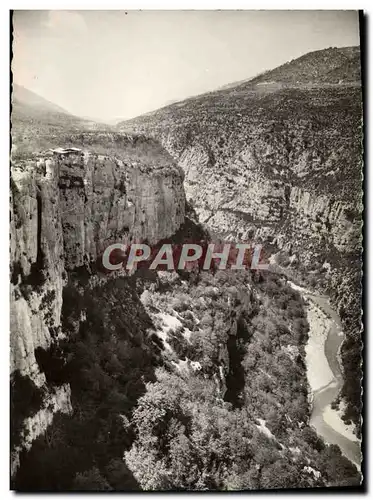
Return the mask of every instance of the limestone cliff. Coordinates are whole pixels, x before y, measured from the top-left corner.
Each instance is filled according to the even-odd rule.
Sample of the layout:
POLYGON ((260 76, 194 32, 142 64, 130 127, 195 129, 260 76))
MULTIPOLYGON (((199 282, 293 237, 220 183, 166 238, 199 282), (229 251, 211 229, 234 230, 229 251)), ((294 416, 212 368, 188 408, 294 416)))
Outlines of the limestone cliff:
MULTIPOLYGON (((43 404, 32 415, 28 415, 22 426, 20 442, 17 448, 28 446, 33 439, 44 430, 51 421, 53 410, 71 412, 68 386, 51 389, 46 382, 46 378, 38 363, 36 352, 38 348, 46 349, 66 335, 61 326, 62 293, 67 281, 67 271, 83 266, 90 267, 109 244, 126 240, 146 240, 152 243, 172 235, 184 221, 185 198, 183 188, 183 174, 165 152, 162 160, 139 161, 138 157, 132 160, 126 154, 114 156, 99 155, 75 148, 60 149, 34 156, 33 160, 18 160, 13 163, 11 171, 10 228, 10 252, 11 274, 10 294, 11 348, 11 370, 13 383, 16 375, 34 387, 33 391, 41 391, 43 404)), ((17 465, 17 452, 13 457, 13 464, 17 465)))
MULTIPOLYGON (((306 226, 307 239, 316 239, 324 246, 323 237, 340 252, 347 253, 359 247, 361 199, 361 96, 359 88, 325 89, 325 94, 320 99, 320 89, 289 89, 261 94, 227 91, 199 97, 122 124, 123 130, 147 131, 159 139, 185 172, 185 186, 187 199, 191 201, 200 218, 210 229, 231 238, 265 240, 276 237, 279 243, 286 238, 288 245, 297 245, 297 239, 292 237, 306 226), (342 102, 344 106, 343 114, 339 107, 342 102)), ((298 250, 303 254, 308 242, 303 239, 298 250)))

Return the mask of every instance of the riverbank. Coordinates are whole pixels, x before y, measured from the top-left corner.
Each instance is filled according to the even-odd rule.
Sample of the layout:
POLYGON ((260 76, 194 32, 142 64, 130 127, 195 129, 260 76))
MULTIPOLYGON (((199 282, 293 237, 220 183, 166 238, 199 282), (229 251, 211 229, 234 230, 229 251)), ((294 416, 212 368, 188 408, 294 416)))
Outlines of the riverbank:
POLYGON ((341 417, 342 417, 344 410, 345 405, 343 401, 339 404, 339 409, 333 409, 329 404, 325 409, 323 413, 323 417, 325 422, 346 438, 352 441, 356 441, 361 442, 356 436, 355 431, 355 426, 352 424, 349 425, 345 424, 341 417))
POLYGON ((310 418, 310 425, 314 427, 316 431, 327 443, 338 445, 344 455, 360 469, 361 459, 360 442, 354 434, 352 426, 347 427, 341 418, 340 412, 331 409, 331 404, 338 396, 343 384, 343 374, 339 361, 339 351, 344 338, 342 327, 339 317, 331 307, 327 297, 315 294, 308 290, 288 281, 289 285, 303 296, 307 305, 307 317, 309 324, 309 339, 306 346, 306 355, 307 377, 313 395, 312 402, 312 410, 310 418))
POLYGON ((309 339, 305 348, 306 357, 307 377, 310 387, 313 393, 333 382, 334 376, 326 356, 320 356, 325 350, 325 346, 331 326, 331 320, 316 306, 308 298, 307 315, 307 319, 311 329, 312 324, 312 335, 309 335, 309 339))

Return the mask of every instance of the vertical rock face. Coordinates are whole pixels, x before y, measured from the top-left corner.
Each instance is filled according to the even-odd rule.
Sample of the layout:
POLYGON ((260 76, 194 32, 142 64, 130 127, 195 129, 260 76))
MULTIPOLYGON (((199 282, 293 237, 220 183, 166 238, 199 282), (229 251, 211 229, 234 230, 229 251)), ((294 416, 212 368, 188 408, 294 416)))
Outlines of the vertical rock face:
POLYGON ((339 252, 345 253, 359 248, 360 240, 361 226, 358 221, 358 215, 362 209, 361 198, 356 200, 335 200, 331 197, 316 194, 298 187, 293 187, 291 190, 289 208, 294 210, 298 215, 299 219, 306 219, 310 230, 324 238, 328 237, 339 252))
MULTIPOLYGON (((164 124, 160 124, 157 136, 177 160, 185 172, 185 188, 187 199, 191 201, 201 221, 212 230, 229 238, 263 240, 275 238, 282 249, 286 241, 303 254, 306 240, 315 240, 315 244, 323 245, 322 236, 339 252, 348 253, 359 248, 361 227, 359 219, 362 208, 360 183, 361 179, 359 168, 352 165, 361 162, 361 153, 357 150, 359 138, 346 136, 346 145, 330 144, 317 144, 317 148, 322 148, 317 158, 311 158, 309 153, 297 143, 304 141, 303 147, 307 148, 305 139, 301 137, 303 133, 299 123, 294 123, 293 137, 287 147, 292 150, 290 154, 285 154, 282 143, 273 144, 277 138, 268 136, 263 140, 260 129, 251 132, 252 136, 243 143, 234 135, 223 140, 206 129, 205 134, 208 139, 198 136, 192 142, 179 149, 180 131, 175 129, 175 135, 161 130, 164 124), (351 147, 344 159, 342 154, 348 143, 351 147), (340 147, 340 157, 334 155, 334 147, 340 147), (305 239, 294 238, 295 234, 305 239)), ((322 138, 310 131, 309 141, 319 142, 322 138)), ((285 129, 284 134, 291 133, 285 129)))
POLYGON ((63 274, 64 264, 62 227, 61 215, 58 199, 59 194, 57 182, 36 173, 33 166, 29 169, 13 169, 12 176, 10 215, 10 246, 11 279, 10 290, 11 363, 11 371, 17 370, 33 379, 38 386, 42 385, 45 379, 38 369, 34 352, 37 347, 47 347, 53 335, 58 333, 62 303, 63 274))
MULTIPOLYGON (((125 161, 117 157, 90 154, 71 148, 67 150, 60 149, 31 161, 21 161, 12 166, 10 204, 10 247, 11 279, 10 289, 11 353, 11 372, 30 379, 39 388, 45 389, 45 374, 40 371, 34 352, 39 347, 46 349, 51 343, 64 335, 61 328, 62 290, 66 282, 66 271, 82 266, 97 259, 109 244, 129 240, 147 240, 151 243, 172 235, 184 221, 185 198, 183 188, 183 173, 168 156, 161 165, 125 161)), ((44 394, 43 410, 32 417, 32 437, 39 435, 50 422, 54 408, 70 412, 69 388, 63 388, 58 392, 44 394)))
POLYGON ((183 176, 180 170, 171 164, 160 168, 152 168, 139 163, 129 164, 120 159, 99 155, 85 155, 80 152, 61 156, 55 164, 60 196, 61 217, 63 229, 64 251, 66 267, 70 269, 81 265, 100 256, 108 245, 115 242, 122 242, 125 238, 131 240, 146 240, 153 243, 174 233, 183 222, 185 201, 183 187, 183 176))
MULTIPOLYGON (((293 88, 258 89, 255 80, 183 101, 119 124, 119 130, 150 134, 159 140, 185 171, 185 190, 201 220, 212 230, 227 238, 272 240, 273 237, 294 242, 301 259, 308 250, 308 239, 315 246, 321 232, 325 235, 332 250, 346 254, 358 249, 361 226, 362 100, 359 78, 354 84, 336 85, 333 78, 327 86, 323 79, 316 85, 307 86, 329 66, 334 67, 347 57, 345 51, 339 49, 309 54, 306 65, 309 75, 304 73, 304 59, 298 59, 274 72, 288 83, 297 75, 293 88)), ((359 63, 359 48, 354 48, 351 52, 358 69, 359 63)), ((357 77, 342 65, 340 71, 346 71, 346 81, 357 77)), ((317 245, 325 246, 321 239, 317 245)), ((329 71, 324 77, 332 77, 329 71)))
POLYGON ((362 177, 361 173, 362 157, 362 121, 361 90, 357 81, 355 85, 339 85, 313 88, 299 85, 295 88, 261 91, 249 83, 190 99, 120 124, 120 129, 140 133, 150 133, 159 140, 185 171, 185 191, 200 219, 208 228, 226 238, 277 243, 279 248, 290 252, 302 262, 323 259, 333 259, 335 265, 353 252, 359 254, 361 245, 362 177))
POLYGON ((70 399, 71 393, 69 384, 65 384, 51 390, 51 392, 46 394, 41 409, 31 416, 27 417, 23 423, 23 427, 20 436, 21 444, 17 446, 12 450, 11 459, 11 476, 13 476, 20 464, 19 457, 19 453, 23 447, 28 451, 31 447, 33 442, 39 435, 43 433, 52 422, 55 413, 59 412, 69 414, 72 412, 72 408, 70 399))

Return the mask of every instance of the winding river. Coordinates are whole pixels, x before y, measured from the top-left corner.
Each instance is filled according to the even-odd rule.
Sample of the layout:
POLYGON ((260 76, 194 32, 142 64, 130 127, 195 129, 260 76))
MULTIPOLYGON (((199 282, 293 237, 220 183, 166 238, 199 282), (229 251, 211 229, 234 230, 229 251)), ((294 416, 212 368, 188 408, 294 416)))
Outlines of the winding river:
MULTIPOLYGON (((325 314, 331 319, 329 329, 325 343, 324 352, 319 354, 325 356, 333 376, 331 381, 313 392, 313 406, 309 424, 314 427, 316 431, 327 443, 338 445, 344 455, 359 468, 361 464, 361 450, 360 443, 357 439, 353 440, 348 438, 326 422, 324 418, 324 411, 337 397, 343 385, 343 373, 339 361, 339 350, 345 336, 341 335, 342 329, 341 321, 337 313, 331 308, 328 297, 315 294, 303 288, 297 286, 290 282, 288 283, 299 292, 307 302, 310 301, 325 314)), ((309 335, 312 336, 312 330, 315 326, 310 323, 310 330, 309 335)))

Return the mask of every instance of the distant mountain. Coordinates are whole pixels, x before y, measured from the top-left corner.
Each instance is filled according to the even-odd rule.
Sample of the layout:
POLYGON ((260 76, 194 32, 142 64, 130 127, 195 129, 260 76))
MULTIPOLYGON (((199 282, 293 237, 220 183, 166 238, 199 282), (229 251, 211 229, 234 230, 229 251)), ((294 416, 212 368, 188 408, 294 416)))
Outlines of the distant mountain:
POLYGON ((252 84, 253 86, 279 83, 286 84, 293 84, 328 83, 333 84, 360 81, 360 51, 359 47, 353 46, 354 47, 331 48, 314 51, 292 60, 274 69, 263 72, 258 75, 222 86, 217 90, 225 90, 247 84, 252 84))
POLYGON ((223 85, 216 90, 224 90, 229 89, 250 81, 254 79, 256 77, 252 77, 250 78, 249 78, 234 82, 223 85))
POLYGON ((35 113, 62 113, 70 116, 70 113, 64 109, 57 105, 47 100, 35 93, 22 86, 13 83, 12 100, 12 104, 16 111, 21 111, 26 112, 27 110, 30 114, 35 113))
POLYGON ((154 127, 159 128, 160 120, 168 121, 175 118, 177 123, 181 118, 184 123, 193 120, 201 123, 207 115, 222 115, 222 119, 232 120, 235 115, 241 111, 245 115, 252 105, 261 107, 258 99, 262 99, 261 95, 274 92, 278 90, 295 89, 301 90, 306 88, 319 87, 325 88, 332 87, 341 88, 338 92, 342 92, 342 88, 348 86, 360 86, 361 82, 360 57, 360 47, 344 47, 342 48, 329 48, 308 53, 296 59, 290 61, 276 68, 239 82, 227 84, 214 91, 185 99, 139 116, 130 120, 122 121, 116 125, 119 130, 142 132, 156 134, 154 127), (203 116, 199 115, 203 110, 203 116))
POLYGON ((65 142, 66 135, 76 134, 81 131, 104 130, 111 129, 108 125, 101 124, 91 120, 78 117, 70 113, 58 105, 19 85, 13 83, 13 89, 11 99, 12 108, 11 113, 12 137, 12 153, 14 154, 27 156, 31 153, 57 146, 65 142))
POLYGON ((267 83, 280 83, 297 85, 298 84, 323 83, 334 84, 350 82, 355 82, 360 80, 360 51, 359 47, 345 47, 343 48, 330 48, 311 52, 288 62, 272 70, 265 72, 250 80, 249 81, 250 85, 259 85, 267 83))

